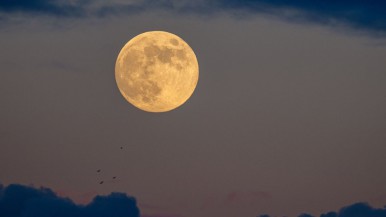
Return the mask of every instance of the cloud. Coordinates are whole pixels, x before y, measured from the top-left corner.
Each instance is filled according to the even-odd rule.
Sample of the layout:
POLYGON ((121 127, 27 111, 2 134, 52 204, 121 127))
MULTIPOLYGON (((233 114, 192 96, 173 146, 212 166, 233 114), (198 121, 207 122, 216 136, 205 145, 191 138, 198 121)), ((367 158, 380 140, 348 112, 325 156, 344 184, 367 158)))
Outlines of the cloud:
POLYGON ((55 193, 60 197, 67 197, 71 198, 71 200, 78 204, 86 204, 90 203, 97 194, 97 192, 95 191, 83 192, 68 190, 59 189, 55 189, 55 193))
POLYGON ((312 215, 306 214, 305 213, 298 216, 299 217, 314 217, 312 215))
POLYGON ((182 14, 188 13, 205 14, 213 14, 221 12, 240 15, 241 14, 249 15, 254 14, 270 14, 292 22, 306 22, 337 26, 347 26, 360 29, 384 32, 386 31, 386 1, 379 0, 375 1, 349 0, 331 1, 315 0, 317 1, 301 0, 290 1, 286 0, 214 0, 210 1, 196 0, 144 0, 136 3, 127 4, 121 3, 106 5, 100 8, 98 14, 103 15, 130 14, 134 12, 140 12, 153 9, 159 9, 173 11, 182 14))
POLYGON ((20 13, 29 14, 35 14, 67 17, 68 16, 79 16, 84 15, 85 11, 83 7, 86 1, 77 1, 51 0, 2 0, 0 3, 0 12, 7 14, 16 14, 20 13))
POLYGON ((317 0, 313 1, 305 0, 296 0, 292 1, 284 0, 237 0, 189 1, 183 1, 177 4, 175 0, 163 1, 163 6, 171 10, 176 10, 184 12, 203 13, 210 13, 223 12, 227 13, 248 15, 253 14, 267 14, 275 16, 291 22, 305 22, 336 26, 345 26, 357 29, 365 30, 373 32, 386 33, 386 1, 380 0, 369 1, 355 0, 347 0, 333 1, 317 0))
POLYGON ((386 207, 384 208, 376 209, 378 208, 373 208, 367 204, 365 203, 357 203, 350 206, 344 208, 340 210, 339 215, 338 213, 337 217, 386 217, 386 207))
POLYGON ((139 217, 139 211, 135 199, 123 193, 112 193, 107 196, 96 196, 88 205, 77 205, 67 198, 60 197, 50 189, 46 188, 35 188, 16 184, 12 184, 6 187, 0 186, 0 216, 5 217, 50 217, 54 216, 59 217, 103 217, 107 216, 114 217, 139 217))
POLYGON ((140 217, 181 217, 178 215, 163 215, 156 214, 152 215, 143 215, 140 217))
POLYGON ((329 212, 327 213, 323 214, 319 217, 337 217, 337 213, 335 212, 329 212))
POLYGON ((151 10, 164 10, 181 14, 215 14, 220 12, 240 15, 267 14, 276 16, 288 21, 295 22, 305 22, 336 26, 344 26, 376 33, 386 33, 386 1, 380 0, 367 1, 359 0, 346 0, 334 1, 316 0, 312 1, 306 0, 296 0, 292 1, 284 0, 213 0, 209 1, 199 0, 147 0, 125 1, 115 0, 109 1, 97 0, 3 0, 0 3, 0 12, 11 14, 15 12, 31 14, 43 14, 62 17, 73 16, 83 17, 92 16, 100 17, 120 15, 127 15, 145 12, 151 10))
POLYGON ((333 25, 343 25, 355 28, 374 31, 386 32, 386 1, 378 0, 373 1, 351 0, 329 1, 318 0, 314 1, 302 0, 291 1, 283 0, 242 0, 238 1, 234 0, 223 0, 219 2, 222 8, 229 10, 239 9, 251 13, 267 13, 272 14, 290 21, 304 21, 322 24, 333 25))
MULTIPOLYGON (((103 217, 107 216, 112 217, 139 217, 140 213, 135 199, 123 193, 112 193, 106 196, 96 196, 88 205, 78 205, 68 198, 61 197, 48 188, 37 188, 16 184, 12 184, 6 187, 0 185, 0 217, 50 217, 54 216, 59 217, 103 217)), ((356 203, 342 208, 337 212, 331 211, 321 214, 320 217, 386 217, 386 206, 383 208, 375 208, 366 203, 356 203)), ((178 217, 175 215, 143 215, 143 217, 178 217)), ((297 217, 315 217, 306 212, 297 217)), ((258 215, 258 217, 271 217, 265 213, 264 215, 258 215)), ((259 193, 260 196, 267 197, 266 193, 259 193)))
MULTIPOLYGON (((369 205, 370 204, 364 203, 356 203, 351 205, 344 207, 339 210, 339 212, 331 211, 328 212, 320 215, 320 217, 386 217, 386 206, 383 208, 374 208, 369 205)), ((312 215, 303 213, 305 214, 302 214, 297 217, 313 217, 312 215)), ((258 217, 269 217, 269 215, 261 215, 258 217)))

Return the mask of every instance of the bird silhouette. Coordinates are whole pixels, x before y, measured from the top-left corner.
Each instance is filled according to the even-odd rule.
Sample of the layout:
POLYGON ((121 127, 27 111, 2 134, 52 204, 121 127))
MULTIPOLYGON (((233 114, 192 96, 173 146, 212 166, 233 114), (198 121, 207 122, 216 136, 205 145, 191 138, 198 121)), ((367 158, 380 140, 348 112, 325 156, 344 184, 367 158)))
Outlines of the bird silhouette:
POLYGON ((103 181, 102 181, 98 184, 103 184, 105 182, 103 181))
POLYGON ((101 172, 101 169, 99 169, 98 168, 97 173, 101 172))

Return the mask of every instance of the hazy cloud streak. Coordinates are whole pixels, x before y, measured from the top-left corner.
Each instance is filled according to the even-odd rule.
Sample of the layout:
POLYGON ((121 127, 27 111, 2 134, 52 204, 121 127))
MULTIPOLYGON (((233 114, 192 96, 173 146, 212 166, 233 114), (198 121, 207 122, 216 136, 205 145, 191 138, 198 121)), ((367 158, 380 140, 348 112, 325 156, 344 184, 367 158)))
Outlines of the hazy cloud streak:
POLYGON ((299 0, 295 1, 277 0, 270 1, 266 0, 215 0, 211 1, 175 0, 166 0, 118 1, 109 1, 108 3, 96 0, 79 0, 67 1, 55 0, 51 1, 45 0, 5 0, 0 2, 0 17, 3 13, 3 19, 16 13, 27 14, 37 14, 61 17, 100 17, 130 15, 140 13, 151 10, 163 10, 178 13, 182 15, 186 13, 213 15, 220 12, 240 16, 258 14, 269 14, 291 22, 306 22, 333 26, 348 27, 375 33, 382 34, 386 32, 386 2, 377 0, 371 1, 350 0, 334 1, 323 1, 319 0, 315 1, 299 0))

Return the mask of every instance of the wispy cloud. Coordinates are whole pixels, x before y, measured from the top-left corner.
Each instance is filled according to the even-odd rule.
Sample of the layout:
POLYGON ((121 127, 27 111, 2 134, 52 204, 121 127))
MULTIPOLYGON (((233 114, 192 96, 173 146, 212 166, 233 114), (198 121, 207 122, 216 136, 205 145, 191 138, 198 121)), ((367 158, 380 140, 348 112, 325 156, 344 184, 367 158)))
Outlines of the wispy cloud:
POLYGON ((256 14, 269 14, 291 22, 306 22, 332 26, 347 27, 363 30, 375 33, 386 33, 386 1, 378 0, 369 1, 355 0, 326 1, 320 0, 308 1, 310 0, 296 0, 292 1, 284 0, 214 0, 210 1, 196 0, 144 0, 130 1, 114 0, 110 1, 94 0, 73 0, 69 1, 59 0, 2 0, 0 3, 0 17, 6 17, 15 13, 22 14, 41 14, 62 17, 87 17, 91 16, 96 17, 117 16, 141 13, 151 10, 162 10, 177 13, 181 15, 188 13, 192 14, 212 14, 223 13, 251 15, 256 14))
POLYGON ((339 26, 346 26, 365 30, 386 32, 386 1, 371 1, 351 0, 329 1, 317 0, 313 1, 303 0, 290 1, 284 0, 242 0, 238 1, 234 0, 222 0, 224 1, 219 1, 222 8, 229 10, 239 9, 249 13, 267 13, 272 14, 289 21, 303 21, 321 24, 339 26))

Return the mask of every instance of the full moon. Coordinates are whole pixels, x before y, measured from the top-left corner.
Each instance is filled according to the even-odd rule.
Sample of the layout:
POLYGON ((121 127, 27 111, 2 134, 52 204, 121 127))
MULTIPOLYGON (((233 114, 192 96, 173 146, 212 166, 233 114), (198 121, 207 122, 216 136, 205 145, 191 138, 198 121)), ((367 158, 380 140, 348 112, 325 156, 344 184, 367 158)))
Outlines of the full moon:
POLYGON ((125 99, 134 106, 142 110, 149 112, 164 112, 172 110, 182 105, 191 97, 198 82, 199 72, 198 62, 195 54, 189 45, 182 39, 176 35, 167 32, 159 31, 144 32, 127 42, 120 52, 116 61, 115 70, 115 76, 118 88, 125 99))

